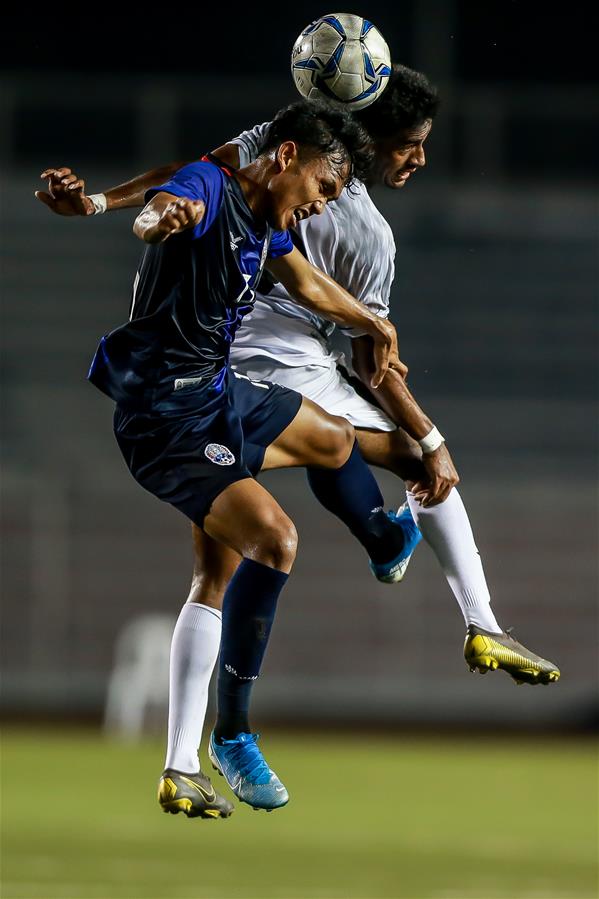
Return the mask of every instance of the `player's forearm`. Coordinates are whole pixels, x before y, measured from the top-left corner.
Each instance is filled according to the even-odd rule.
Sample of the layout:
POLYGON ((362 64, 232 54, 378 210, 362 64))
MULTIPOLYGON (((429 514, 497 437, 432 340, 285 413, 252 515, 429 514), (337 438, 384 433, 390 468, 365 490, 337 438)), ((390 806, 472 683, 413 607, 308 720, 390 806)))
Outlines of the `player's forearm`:
POLYGON ((372 359, 373 371, 371 383, 374 388, 379 386, 385 373, 389 367, 406 371, 398 356, 396 331, 391 323, 376 316, 325 274, 310 264, 295 247, 291 252, 269 261, 269 268, 277 279, 281 281, 291 297, 306 308, 331 321, 359 329, 372 337, 372 359))
POLYGON ((363 330, 368 334, 374 334, 381 324, 377 317, 326 274, 312 266, 308 277, 287 288, 292 296, 299 304, 322 317, 339 324, 363 330))
POLYGON ((408 388, 404 379, 395 371, 389 370, 381 384, 377 389, 376 396, 380 404, 394 422, 404 429, 413 439, 420 440, 430 433, 433 423, 420 407, 408 388))
POLYGON ((174 173, 188 163, 185 162, 175 162, 159 167, 138 176, 124 183, 103 191, 106 198, 107 211, 111 211, 126 208, 144 206, 145 200, 145 194, 148 189, 166 182, 174 173))
MULTIPOLYGON (((396 371, 390 369, 379 386, 374 393, 377 402, 397 425, 401 427, 414 439, 419 440, 428 435, 433 426, 432 422, 420 407, 410 391, 404 378, 396 371)), ((353 353, 353 364, 356 372, 367 388, 371 391, 371 365, 372 353, 369 338, 358 338, 352 341, 353 353)))

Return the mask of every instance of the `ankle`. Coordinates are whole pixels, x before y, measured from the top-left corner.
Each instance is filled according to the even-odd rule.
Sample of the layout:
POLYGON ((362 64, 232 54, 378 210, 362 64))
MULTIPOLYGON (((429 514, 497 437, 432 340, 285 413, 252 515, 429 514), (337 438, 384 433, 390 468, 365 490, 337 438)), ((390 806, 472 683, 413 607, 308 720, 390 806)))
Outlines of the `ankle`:
POLYGON ((251 733, 251 729, 247 718, 241 718, 228 720, 221 722, 217 721, 214 730, 215 738, 218 744, 224 740, 228 740, 233 739, 241 733, 251 733))

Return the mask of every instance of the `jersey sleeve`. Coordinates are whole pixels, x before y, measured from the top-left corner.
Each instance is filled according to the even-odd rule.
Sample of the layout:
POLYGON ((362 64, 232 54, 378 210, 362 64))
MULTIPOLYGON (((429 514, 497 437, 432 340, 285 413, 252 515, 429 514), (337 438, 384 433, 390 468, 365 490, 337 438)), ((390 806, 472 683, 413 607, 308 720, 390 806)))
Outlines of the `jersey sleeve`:
POLYGON ((178 197, 185 197, 189 199, 202 201, 205 205, 205 212, 201 221, 193 230, 193 238, 201 237, 210 227, 215 219, 222 205, 224 190, 224 176, 219 167, 211 163, 201 162, 194 162, 180 169, 164 184, 148 189, 145 194, 146 203, 159 192, 166 192, 178 197))
POLYGON ((228 142, 238 146, 239 156, 239 167, 242 168, 248 165, 256 159, 260 154, 262 145, 270 122, 266 122, 256 126, 250 130, 242 132, 241 134, 228 142))
POLYGON ((294 246, 288 231, 274 231, 271 237, 267 257, 273 259, 289 254, 293 250, 294 246))

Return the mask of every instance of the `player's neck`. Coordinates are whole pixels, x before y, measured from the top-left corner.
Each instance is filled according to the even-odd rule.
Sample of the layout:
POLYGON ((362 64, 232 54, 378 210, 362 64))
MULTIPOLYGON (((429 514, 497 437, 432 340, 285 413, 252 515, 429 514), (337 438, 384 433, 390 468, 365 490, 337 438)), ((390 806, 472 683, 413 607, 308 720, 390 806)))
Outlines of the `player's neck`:
POLYGON ((263 161, 260 159, 237 171, 236 175, 247 204, 258 222, 266 223, 266 214, 269 172, 263 161))

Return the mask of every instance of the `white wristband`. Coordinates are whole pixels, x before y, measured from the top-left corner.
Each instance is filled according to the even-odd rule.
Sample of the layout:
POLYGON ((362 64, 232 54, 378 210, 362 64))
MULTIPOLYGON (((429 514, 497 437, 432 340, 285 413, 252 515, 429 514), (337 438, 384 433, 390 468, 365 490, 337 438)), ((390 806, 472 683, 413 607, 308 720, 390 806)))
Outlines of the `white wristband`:
POLYGON ((444 442, 444 438, 434 425, 430 432, 423 438, 418 441, 423 453, 427 454, 435 451, 444 442))
POLYGON ((101 193, 97 194, 88 195, 88 199, 92 202, 95 210, 94 215, 101 214, 105 213, 107 209, 107 200, 105 194, 101 193))

